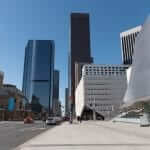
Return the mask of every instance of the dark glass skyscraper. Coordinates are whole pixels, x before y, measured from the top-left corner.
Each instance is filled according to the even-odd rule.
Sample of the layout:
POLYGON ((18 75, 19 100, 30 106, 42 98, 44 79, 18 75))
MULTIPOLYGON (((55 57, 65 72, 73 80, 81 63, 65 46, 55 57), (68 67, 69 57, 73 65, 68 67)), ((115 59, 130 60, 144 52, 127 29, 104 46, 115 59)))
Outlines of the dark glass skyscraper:
POLYGON ((24 71, 23 80, 23 91, 24 95, 28 98, 30 102, 34 99, 33 98, 39 101, 41 105, 48 109, 48 108, 52 109, 53 88, 53 81, 54 61, 54 41, 48 40, 29 40, 25 49, 24 71))
POLYGON ((69 86, 69 95, 73 101, 71 102, 74 103, 75 95, 75 62, 90 63, 94 62, 91 56, 90 38, 90 31, 89 18, 89 14, 87 13, 72 13, 71 16, 71 42, 69 54, 69 66, 68 73, 69 82, 68 80, 69 86))
POLYGON ((54 115, 57 114, 57 107, 59 103, 59 75, 60 77, 59 72, 58 70, 54 70, 53 85, 53 103, 52 101, 53 113, 54 115))
POLYGON ((59 71, 58 70, 54 70, 54 75, 53 88, 53 98, 58 99, 59 99, 59 71))
POLYGON ((65 116, 69 116, 69 103, 68 96, 69 92, 68 94, 68 88, 65 88, 65 116))

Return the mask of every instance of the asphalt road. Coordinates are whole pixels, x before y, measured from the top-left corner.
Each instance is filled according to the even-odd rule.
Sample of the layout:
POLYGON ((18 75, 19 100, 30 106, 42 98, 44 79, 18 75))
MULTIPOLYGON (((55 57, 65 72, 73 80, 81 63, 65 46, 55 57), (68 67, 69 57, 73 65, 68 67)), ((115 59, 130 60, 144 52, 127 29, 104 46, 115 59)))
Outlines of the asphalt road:
POLYGON ((55 126, 48 126, 45 130, 42 126, 42 122, 41 121, 37 121, 33 124, 25 124, 22 122, 17 122, 11 121, 13 122, 0 122, 0 150, 11 150, 20 145, 24 143, 35 136, 53 127, 55 126))

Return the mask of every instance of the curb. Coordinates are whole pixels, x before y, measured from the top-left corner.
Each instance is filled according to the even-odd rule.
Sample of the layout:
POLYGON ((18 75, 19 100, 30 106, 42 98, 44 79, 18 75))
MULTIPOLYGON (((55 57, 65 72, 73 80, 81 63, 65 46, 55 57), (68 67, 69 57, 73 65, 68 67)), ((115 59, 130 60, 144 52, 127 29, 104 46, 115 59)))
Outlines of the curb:
MULTIPOLYGON (((59 126, 60 125, 56 126, 58 125, 54 126, 51 128, 45 131, 44 131, 41 133, 33 137, 27 141, 20 145, 19 145, 15 148, 12 150, 20 150, 24 147, 29 145, 31 141, 32 141, 36 138, 44 134, 50 130, 56 129, 54 128, 59 126)), ((61 123, 63 124, 59 124, 61 125, 65 124, 65 122, 61 123)))
POLYGON ((29 145, 30 142, 36 138, 44 134, 50 130, 55 129, 53 128, 57 126, 55 126, 51 128, 45 131, 44 131, 41 133, 33 137, 27 141, 13 149, 14 150, 20 150, 24 147, 28 145, 29 145))

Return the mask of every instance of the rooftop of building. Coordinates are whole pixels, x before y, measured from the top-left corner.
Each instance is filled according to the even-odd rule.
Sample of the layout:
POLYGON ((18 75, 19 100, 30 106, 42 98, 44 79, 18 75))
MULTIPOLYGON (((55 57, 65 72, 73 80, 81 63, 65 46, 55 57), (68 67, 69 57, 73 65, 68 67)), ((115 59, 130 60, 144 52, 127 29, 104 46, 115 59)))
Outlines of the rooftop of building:
POLYGON ((133 28, 127 30, 120 33, 120 37, 126 36, 132 34, 133 33, 140 32, 142 28, 142 25, 138 25, 140 26, 137 26, 133 28))
POLYGON ((24 97, 24 96, 21 90, 16 87, 16 85, 10 84, 3 84, 1 88, 0 89, 0 95, 8 95, 10 93, 15 93, 23 97, 24 97))
POLYGON ((16 85, 10 84, 3 84, 3 87, 11 87, 16 88, 16 85))
POLYGON ((87 64, 89 65, 84 65, 82 70, 82 74, 83 76, 81 77, 86 76, 90 76, 88 75, 92 76, 90 75, 95 76, 99 76, 104 77, 106 76, 107 78, 107 75, 116 76, 125 76, 126 74, 126 70, 130 67, 127 65, 112 65, 108 64, 110 65, 106 64, 105 65, 99 64, 100 65, 92 64, 87 64))
POLYGON ((80 17, 85 16, 89 16, 89 13, 87 12, 73 12, 72 11, 71 16, 82 16, 80 17))
POLYGON ((100 67, 104 68, 102 67, 109 67, 107 68, 112 67, 119 67, 128 68, 129 66, 130 65, 118 64, 85 64, 83 67, 83 68, 88 67, 93 67, 91 68, 97 67, 102 68, 100 67))

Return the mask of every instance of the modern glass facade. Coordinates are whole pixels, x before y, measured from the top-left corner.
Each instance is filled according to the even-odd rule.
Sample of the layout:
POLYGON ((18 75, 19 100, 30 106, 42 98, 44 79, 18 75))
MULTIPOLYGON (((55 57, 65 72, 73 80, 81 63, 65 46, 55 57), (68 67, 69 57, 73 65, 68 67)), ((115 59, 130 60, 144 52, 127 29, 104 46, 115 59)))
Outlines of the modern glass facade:
POLYGON ((59 100, 59 71, 58 70, 54 70, 54 79, 53 83, 54 81, 53 86, 53 98, 59 100))
POLYGON ((29 100, 31 102, 33 97, 38 99, 41 105, 48 109, 48 108, 52 109, 53 88, 53 81, 54 61, 54 41, 46 40, 29 40, 25 50, 24 72, 23 81, 23 92, 24 94, 29 100))

